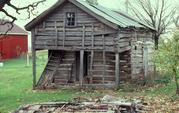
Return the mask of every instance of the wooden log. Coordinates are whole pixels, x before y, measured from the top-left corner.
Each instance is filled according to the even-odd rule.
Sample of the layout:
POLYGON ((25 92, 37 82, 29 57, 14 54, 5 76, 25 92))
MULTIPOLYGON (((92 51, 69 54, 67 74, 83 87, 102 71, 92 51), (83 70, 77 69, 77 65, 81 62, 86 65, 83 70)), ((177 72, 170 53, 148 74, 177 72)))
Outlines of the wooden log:
MULTIPOLYGON (((56 49, 56 46, 48 45, 35 45, 35 48, 38 50, 46 50, 44 49, 53 50, 65 50, 70 51, 68 50, 73 51, 80 51, 82 48, 84 50, 85 48, 85 51, 91 51, 92 50, 99 51, 103 50, 103 47, 97 46, 98 47, 94 47, 92 48, 91 46, 87 47, 75 46, 65 46, 67 47, 58 46, 56 49)), ((109 47, 105 47, 105 51, 110 52, 114 52, 114 48, 111 46, 109 47)))
POLYGON ((84 50, 80 50, 80 73, 79 80, 80 78, 79 82, 80 80, 80 86, 84 85, 83 84, 83 80, 84 72, 84 50))

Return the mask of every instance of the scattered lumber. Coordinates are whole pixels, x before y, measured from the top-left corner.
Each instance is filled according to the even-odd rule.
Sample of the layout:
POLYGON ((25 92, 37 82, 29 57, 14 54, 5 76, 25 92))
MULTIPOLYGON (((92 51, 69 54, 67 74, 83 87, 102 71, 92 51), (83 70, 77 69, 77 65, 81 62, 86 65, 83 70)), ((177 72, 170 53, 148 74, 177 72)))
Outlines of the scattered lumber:
MULTIPOLYGON (((89 101, 85 102, 79 102, 75 97, 75 101, 73 102, 52 102, 39 104, 29 105, 23 106, 16 111, 12 113, 140 113, 144 112, 143 109, 143 105, 142 101, 139 100, 127 101, 123 99, 118 98, 109 96, 108 95, 96 100, 96 102, 89 101)), ((87 99, 85 100, 89 100, 91 99, 87 99)))

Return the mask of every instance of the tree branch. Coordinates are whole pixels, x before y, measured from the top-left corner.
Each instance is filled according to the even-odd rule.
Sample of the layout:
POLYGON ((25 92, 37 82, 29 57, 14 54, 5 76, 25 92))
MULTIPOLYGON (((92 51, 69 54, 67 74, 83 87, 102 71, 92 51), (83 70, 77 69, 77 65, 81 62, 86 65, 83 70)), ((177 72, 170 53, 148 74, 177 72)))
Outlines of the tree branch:
POLYGON ((8 27, 7 31, 5 33, 1 33, 0 35, 4 35, 7 34, 8 31, 13 30, 11 29, 15 26, 13 24, 15 20, 16 22, 17 18, 9 14, 6 10, 2 9, 1 10, 4 14, 12 19, 12 21, 3 21, 3 19, 0 23, 0 25, 4 25, 9 24, 11 26, 9 27, 8 27))
POLYGON ((17 19, 16 17, 11 14, 10 14, 5 10, 3 9, 5 5, 7 5, 15 10, 17 14, 20 14, 21 9, 22 10, 26 10, 28 14, 27 20, 28 19, 32 16, 30 15, 35 15, 34 12, 35 8, 40 4, 46 1, 47 0, 40 0, 31 4, 28 5, 24 7, 18 7, 12 4, 11 1, 12 0, 0 0, 0 12, 2 12, 13 21, 5 21, 0 23, 0 25, 10 24, 11 27, 9 28, 8 29, 4 34, 5 34, 13 28, 13 24, 17 19))
POLYGON ((179 15, 175 18, 173 18, 173 21, 176 27, 179 29, 179 15))

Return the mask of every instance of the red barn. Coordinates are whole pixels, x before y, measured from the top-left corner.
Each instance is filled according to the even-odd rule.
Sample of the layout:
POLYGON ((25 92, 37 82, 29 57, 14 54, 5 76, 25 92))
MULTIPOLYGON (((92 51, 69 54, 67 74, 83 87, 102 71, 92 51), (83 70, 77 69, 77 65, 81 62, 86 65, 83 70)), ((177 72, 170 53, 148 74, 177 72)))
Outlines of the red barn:
MULTIPOLYGON (((12 29, 5 35, 0 35, 0 60, 4 60, 9 59, 16 58, 22 55, 23 54, 27 53, 28 49, 28 33, 24 30, 18 26, 14 24, 12 29)), ((8 29, 9 27, 10 29, 10 25, 6 24, 7 25, 0 25, 0 34, 5 33, 8 29)))

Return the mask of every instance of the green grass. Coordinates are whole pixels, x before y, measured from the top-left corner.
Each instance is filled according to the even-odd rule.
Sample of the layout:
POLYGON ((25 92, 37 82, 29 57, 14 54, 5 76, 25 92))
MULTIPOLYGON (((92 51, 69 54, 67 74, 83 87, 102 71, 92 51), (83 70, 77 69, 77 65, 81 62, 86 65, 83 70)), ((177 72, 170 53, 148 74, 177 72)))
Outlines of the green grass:
MULTIPOLYGON (((80 91, 76 90, 72 89, 74 90, 67 89, 69 90, 60 90, 52 91, 54 90, 48 91, 33 91, 32 88, 32 67, 27 67, 25 58, 20 58, 22 59, 17 59, 6 61, 4 61, 4 67, 2 68, 0 68, 0 113, 7 113, 10 111, 12 111, 18 108, 19 106, 27 104, 43 102, 54 101, 68 101, 77 96, 91 96, 96 95, 95 93, 91 93, 85 94, 87 93, 81 93, 80 91)), ((37 75, 41 75, 40 74, 43 70, 44 67, 46 63, 46 56, 43 55, 45 54, 40 54, 37 61, 37 75)))
MULTIPOLYGON (((105 95, 109 94, 110 95, 115 93, 115 95, 123 97, 126 96, 142 95, 149 96, 157 96, 162 94, 166 95, 171 94, 172 96, 175 92, 175 89, 174 84, 170 84, 165 87, 163 87, 143 92, 129 92, 121 91, 113 92, 115 91, 103 92, 100 91, 96 92, 82 92, 78 90, 71 89, 65 90, 59 90, 39 91, 33 91, 32 88, 32 68, 31 66, 27 67, 25 57, 21 57, 23 58, 6 61, 4 61, 4 67, 0 69, 0 113, 7 113, 11 111, 15 110, 19 107, 26 104, 54 101, 68 101, 72 100, 72 98, 79 96, 92 96, 90 97, 105 95)), ((47 54, 48 53, 44 52, 42 53, 38 53, 37 64, 37 75, 40 75, 43 70, 45 65, 47 61, 47 54)))

